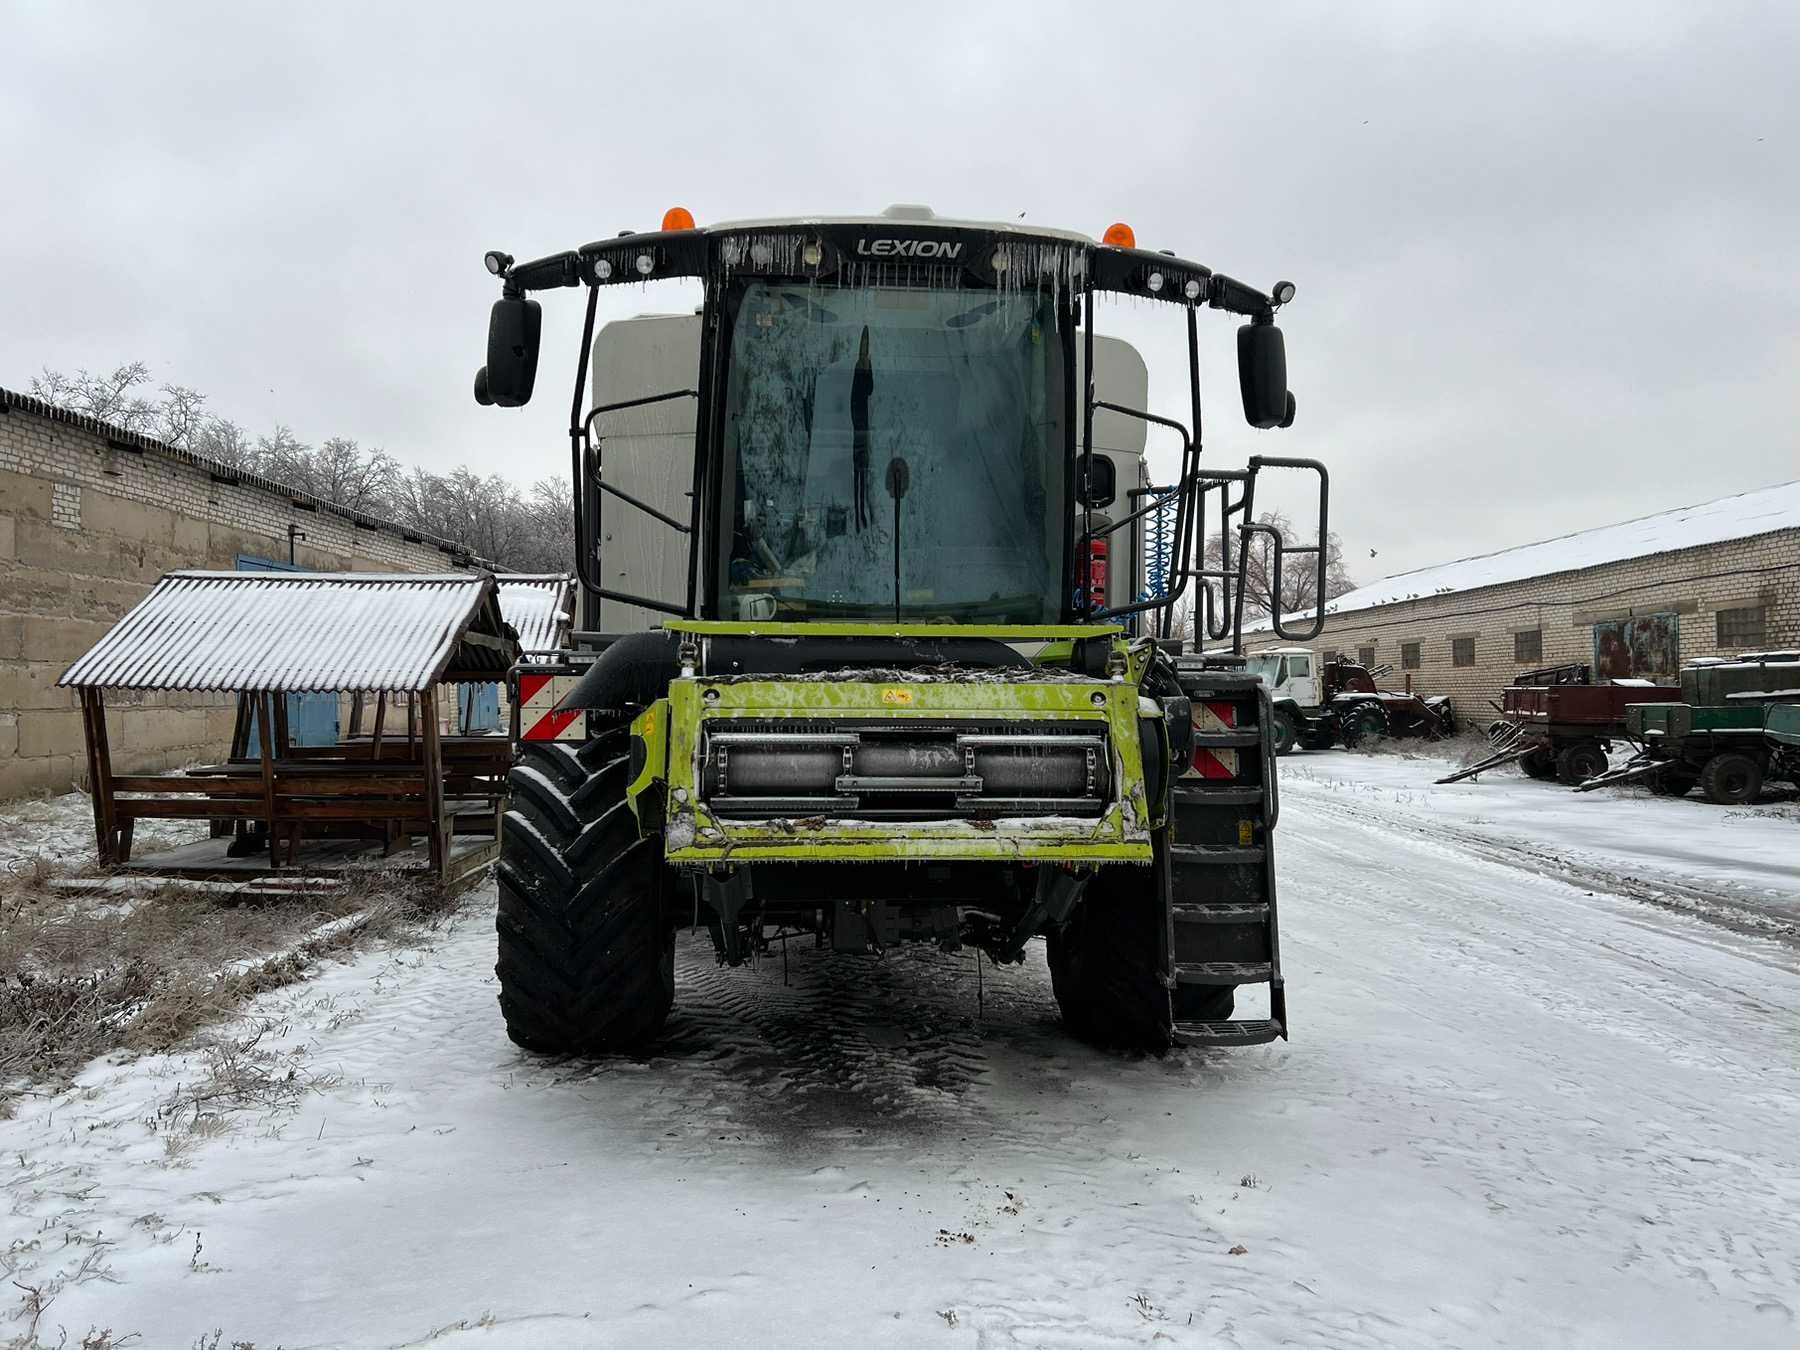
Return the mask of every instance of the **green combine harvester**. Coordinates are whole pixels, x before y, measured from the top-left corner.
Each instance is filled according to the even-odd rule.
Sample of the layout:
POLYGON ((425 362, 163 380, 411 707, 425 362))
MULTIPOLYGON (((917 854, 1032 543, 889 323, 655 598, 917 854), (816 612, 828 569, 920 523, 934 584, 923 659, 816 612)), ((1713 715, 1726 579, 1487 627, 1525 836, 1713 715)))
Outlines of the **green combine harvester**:
POLYGON ((1626 708, 1626 735, 1638 752, 1626 763, 1579 786, 1580 792, 1637 781, 1659 795, 1682 796, 1698 785, 1707 801, 1736 806, 1754 801, 1770 778, 1786 778, 1800 786, 1800 758, 1793 746, 1795 704, 1800 704, 1800 652, 1768 652, 1694 662, 1681 672, 1680 702, 1634 704, 1626 708))
POLYGON ((675 930, 704 924, 721 962, 734 965, 796 935, 866 958, 911 941, 1017 962, 1041 935, 1066 1024, 1094 1042, 1162 1051, 1173 1042, 1243 1046, 1287 1036, 1272 852, 1278 810, 1269 698, 1241 661, 1246 550, 1301 556, 1323 575, 1324 554, 1254 522, 1257 478, 1271 468, 1311 475, 1325 536, 1328 477, 1317 461, 1260 457, 1235 470, 1201 467, 1198 317, 1207 308, 1237 315, 1240 401, 1253 428, 1287 427, 1295 414, 1276 311, 1294 295, 1285 281, 1264 291, 1169 254, 1140 249, 1123 225, 1104 237, 939 218, 924 208, 892 208, 881 216, 755 221, 700 228, 678 207, 656 232, 623 234, 531 262, 487 254, 501 287, 475 392, 479 403, 516 408, 533 395, 541 328, 536 292, 577 287, 588 303, 569 422, 576 565, 582 599, 569 650, 534 654, 514 672, 515 699, 539 700, 519 739, 498 872, 500 1005, 512 1040, 545 1053, 631 1050, 657 1035, 673 1005, 675 930), (1097 393, 1109 358, 1092 320, 1104 294, 1165 305, 1186 324, 1190 415, 1184 424, 1097 393), (1172 431, 1182 446, 1174 484, 1125 483, 1095 435, 1096 418, 1172 431), (671 278, 700 282, 698 312, 594 329, 603 289, 671 278), (1161 638, 1191 586, 1209 653, 1161 638), (1208 512, 1227 545, 1223 566, 1203 565, 1208 512), (1265 987, 1267 1010, 1235 1017, 1237 989, 1265 987), (1146 578, 1147 538, 1169 540, 1167 551, 1146 578))

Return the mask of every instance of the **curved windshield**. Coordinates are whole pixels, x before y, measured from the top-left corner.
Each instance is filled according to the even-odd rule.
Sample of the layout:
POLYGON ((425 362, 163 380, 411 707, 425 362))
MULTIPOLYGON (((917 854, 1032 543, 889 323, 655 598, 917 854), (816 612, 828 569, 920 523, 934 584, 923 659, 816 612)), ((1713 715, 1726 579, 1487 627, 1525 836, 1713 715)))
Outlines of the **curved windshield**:
POLYGON ((1063 552, 1071 530, 1065 479, 1064 339, 1050 295, 902 288, 831 289, 749 280, 732 293, 723 418, 724 614, 728 618, 969 619, 1022 623, 1055 622, 1062 610, 1063 552))

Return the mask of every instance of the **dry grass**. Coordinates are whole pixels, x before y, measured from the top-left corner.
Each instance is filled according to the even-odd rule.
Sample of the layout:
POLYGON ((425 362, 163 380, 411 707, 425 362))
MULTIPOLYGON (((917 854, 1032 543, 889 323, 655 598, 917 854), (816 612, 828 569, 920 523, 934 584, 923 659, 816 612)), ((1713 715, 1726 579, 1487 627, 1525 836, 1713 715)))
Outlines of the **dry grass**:
POLYGON ((1473 763, 1492 752, 1486 738, 1484 727, 1463 727, 1452 737, 1434 740, 1422 737, 1381 737, 1347 749, 1348 753, 1375 756, 1440 759, 1460 764, 1473 763))
POLYGON ((145 1053, 176 1049, 204 1028, 230 1017, 252 996, 302 980, 321 960, 375 938, 433 923, 455 898, 410 878, 379 872, 355 875, 341 888, 298 896, 232 896, 173 885, 129 896, 52 889, 51 881, 78 873, 35 862, 12 874, 0 873, 0 1115, 10 1097, 33 1085, 60 1085, 94 1057, 114 1051, 145 1053))

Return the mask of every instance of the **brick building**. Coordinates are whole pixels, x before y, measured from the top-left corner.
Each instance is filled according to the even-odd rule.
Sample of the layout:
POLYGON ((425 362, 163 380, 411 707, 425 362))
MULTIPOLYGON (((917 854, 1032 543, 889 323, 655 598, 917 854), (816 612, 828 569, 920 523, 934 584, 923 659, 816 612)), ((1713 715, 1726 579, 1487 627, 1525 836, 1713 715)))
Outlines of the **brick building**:
MULTIPOLYGON (((1323 656, 1341 653, 1394 668, 1383 683, 1398 688, 1407 678, 1419 692, 1448 694, 1465 716, 1482 721, 1487 703, 1522 671, 1564 663, 1591 662, 1597 677, 1673 678, 1684 661, 1750 650, 1800 647, 1800 480, 1596 529, 1384 578, 1328 602, 1325 631, 1309 645, 1323 656)), ((1251 651, 1282 645, 1265 628, 1246 637, 1251 651)))
MULTIPOLYGON (((454 543, 421 535, 262 478, 226 468, 162 443, 0 388, 0 798, 38 790, 60 791, 79 784, 86 773, 81 720, 72 691, 56 688, 56 679, 166 572, 183 568, 236 569, 282 567, 291 563, 306 570, 440 572, 468 567, 475 561, 454 543)), ((222 754, 232 731, 232 702, 219 696, 145 694, 109 712, 109 736, 122 772, 160 769, 222 754)))

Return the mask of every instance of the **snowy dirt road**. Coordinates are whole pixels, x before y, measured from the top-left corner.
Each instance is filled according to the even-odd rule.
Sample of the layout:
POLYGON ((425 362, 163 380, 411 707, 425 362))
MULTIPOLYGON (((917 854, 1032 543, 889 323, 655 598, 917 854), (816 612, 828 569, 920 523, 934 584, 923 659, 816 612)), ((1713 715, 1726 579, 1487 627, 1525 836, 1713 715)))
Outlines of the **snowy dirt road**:
MULTIPOLYGON (((1132 1060, 1084 1048, 1059 1030, 1042 961, 988 977, 979 1018, 972 959, 912 951, 875 963, 800 951, 744 971, 716 971, 702 940, 683 940, 677 1013, 664 1049, 643 1062, 542 1062, 506 1043, 493 1002, 491 888, 427 950, 372 953, 256 1005, 273 1105, 211 1117, 205 1102, 158 1111, 203 1074, 197 1054, 91 1067, 75 1091, 26 1101, 0 1128, 10 1280, 54 1295, 36 1330, 44 1344, 100 1326, 181 1348, 214 1329, 257 1346, 866 1346, 1387 1345, 1784 1346, 1800 1342, 1800 951, 1782 930, 1755 930, 1641 894, 1642 877, 1608 886, 1605 849, 1518 850, 1428 782, 1443 764, 1369 766, 1348 756, 1311 756, 1284 768, 1279 857, 1293 1042, 1255 1050, 1132 1060)), ((1697 802, 1658 831, 1698 859, 1723 818, 1697 802)), ((1699 897, 1733 888, 1700 864, 1669 883, 1699 897)), ((1763 858, 1751 898, 1779 897, 1784 874, 1763 858)))

